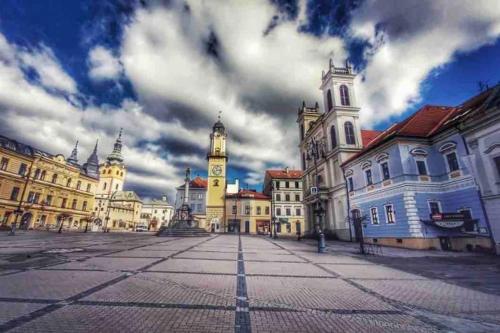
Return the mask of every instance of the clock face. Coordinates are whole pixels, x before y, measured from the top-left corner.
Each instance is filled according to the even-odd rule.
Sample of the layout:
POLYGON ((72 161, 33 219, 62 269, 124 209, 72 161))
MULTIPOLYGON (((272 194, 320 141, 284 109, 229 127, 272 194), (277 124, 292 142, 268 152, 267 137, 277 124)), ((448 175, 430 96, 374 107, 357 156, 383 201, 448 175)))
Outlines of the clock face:
POLYGON ((220 165, 216 165, 212 167, 212 173, 217 176, 221 175, 222 173, 222 167, 220 165))

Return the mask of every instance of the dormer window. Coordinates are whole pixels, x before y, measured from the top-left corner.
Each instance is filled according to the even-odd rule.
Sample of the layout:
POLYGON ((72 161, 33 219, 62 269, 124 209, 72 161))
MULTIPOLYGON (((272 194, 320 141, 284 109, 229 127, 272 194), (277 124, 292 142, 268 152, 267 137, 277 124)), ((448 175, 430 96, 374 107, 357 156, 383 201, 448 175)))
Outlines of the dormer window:
POLYGON ((341 85, 339 91, 340 91, 340 95, 341 105, 345 106, 349 106, 350 104, 349 94, 348 87, 345 85, 341 85))
POLYGON ((347 145, 348 144, 354 145, 356 143, 355 139, 354 130, 353 126, 351 122, 347 121, 344 125, 345 135, 347 145))
POLYGON ((326 111, 330 111, 333 107, 333 102, 332 97, 331 90, 328 90, 327 93, 327 108, 328 110, 326 111))

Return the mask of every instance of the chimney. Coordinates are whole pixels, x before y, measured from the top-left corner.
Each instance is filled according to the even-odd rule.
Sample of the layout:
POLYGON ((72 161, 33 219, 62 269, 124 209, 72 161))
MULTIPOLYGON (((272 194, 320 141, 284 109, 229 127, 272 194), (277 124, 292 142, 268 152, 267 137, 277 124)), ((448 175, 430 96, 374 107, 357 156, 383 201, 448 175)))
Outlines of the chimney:
POLYGON ((289 168, 287 165, 284 170, 287 175, 289 172, 289 168))

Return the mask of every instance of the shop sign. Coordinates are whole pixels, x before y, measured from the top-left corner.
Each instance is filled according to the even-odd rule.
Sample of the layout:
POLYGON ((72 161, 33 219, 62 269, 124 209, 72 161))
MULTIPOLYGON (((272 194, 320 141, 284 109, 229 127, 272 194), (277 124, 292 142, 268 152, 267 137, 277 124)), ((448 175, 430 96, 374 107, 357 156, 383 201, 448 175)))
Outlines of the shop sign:
POLYGON ((434 223, 436 226, 449 229, 458 228, 463 226, 464 224, 464 217, 462 213, 457 213, 453 212, 455 213, 439 213, 431 214, 431 219, 434 223))

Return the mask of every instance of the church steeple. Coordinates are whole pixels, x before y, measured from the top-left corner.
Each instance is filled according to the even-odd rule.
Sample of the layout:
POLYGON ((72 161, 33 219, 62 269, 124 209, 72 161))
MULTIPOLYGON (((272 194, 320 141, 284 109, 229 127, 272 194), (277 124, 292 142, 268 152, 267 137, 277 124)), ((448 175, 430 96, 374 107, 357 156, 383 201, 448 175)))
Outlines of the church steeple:
POLYGON ((84 169, 87 175, 88 175, 95 178, 99 178, 99 165, 97 153, 98 145, 98 140, 97 140, 93 151, 87 160, 87 161, 83 166, 84 169))
POLYGON ((122 143, 121 139, 123 128, 121 128, 118 136, 114 145, 114 147, 112 153, 107 157, 107 161, 112 164, 115 163, 123 163, 123 158, 121 150, 122 148, 122 143))
POLYGON ((68 162, 76 164, 78 163, 77 153, 78 143, 79 143, 77 139, 75 146, 72 151, 72 152, 70 156, 67 160, 68 162))

